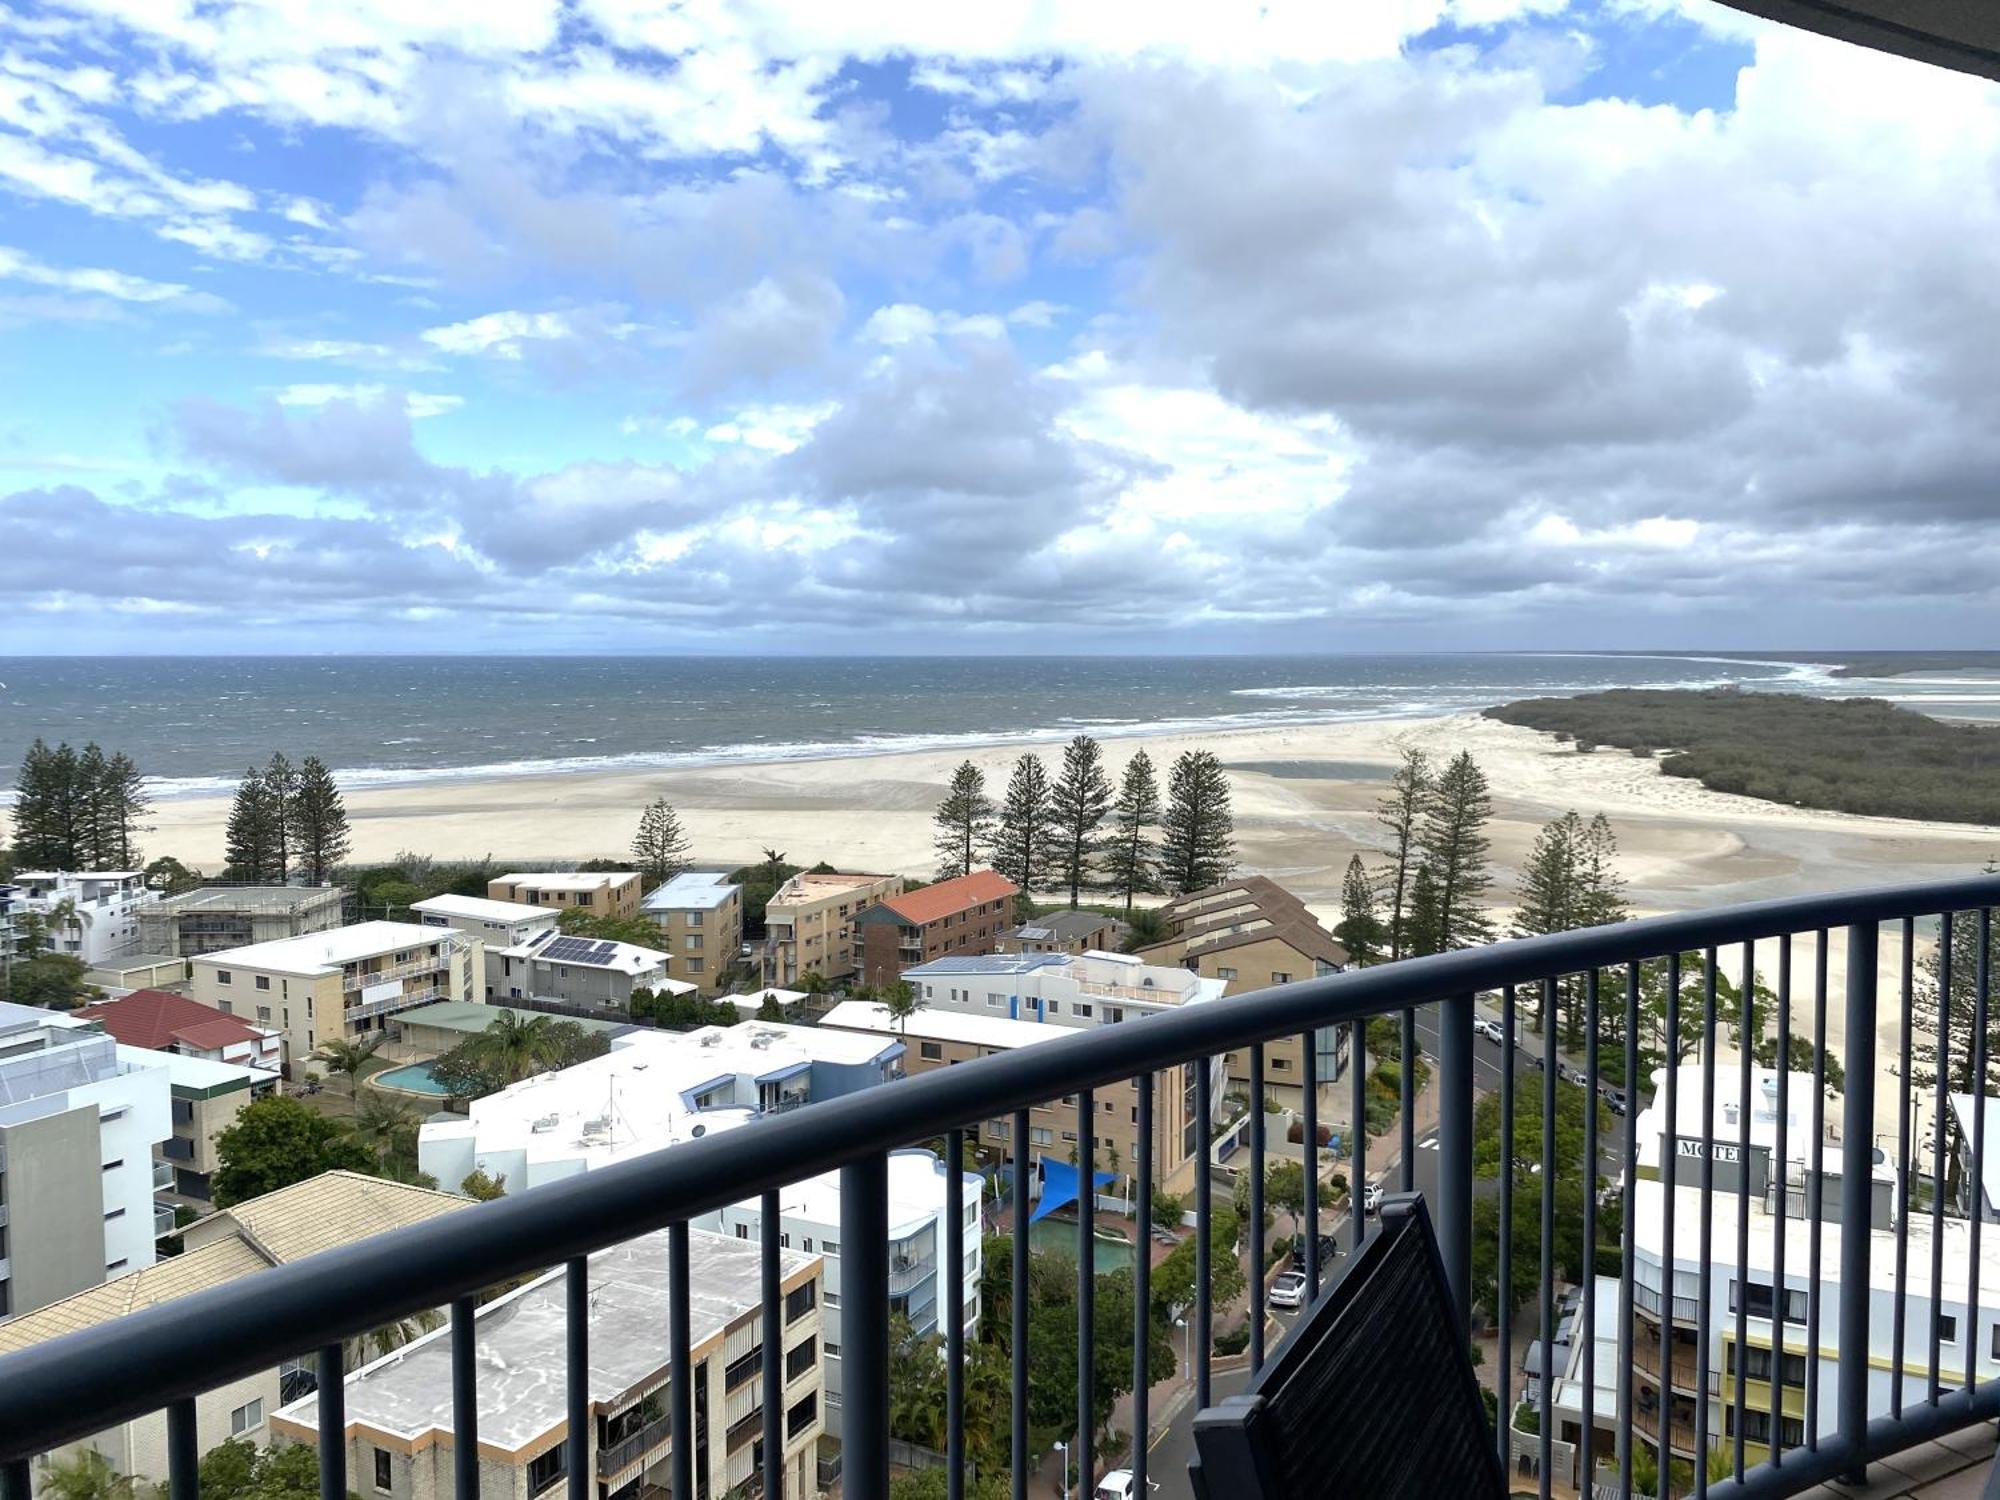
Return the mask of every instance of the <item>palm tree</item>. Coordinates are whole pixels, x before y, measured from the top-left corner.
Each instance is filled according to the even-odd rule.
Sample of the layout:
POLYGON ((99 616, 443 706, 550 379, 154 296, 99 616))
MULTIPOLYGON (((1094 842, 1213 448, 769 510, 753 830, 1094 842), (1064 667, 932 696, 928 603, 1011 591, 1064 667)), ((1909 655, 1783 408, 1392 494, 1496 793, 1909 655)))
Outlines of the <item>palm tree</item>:
POLYGON ((921 1008, 923 1003, 915 986, 906 980, 899 979, 881 988, 880 1001, 892 1020, 896 1022, 898 1031, 906 1034, 907 1022, 921 1008))
POLYGON ((359 1102, 351 1128, 355 1137, 373 1151, 386 1168, 404 1165, 414 1170, 417 1158, 418 1136, 422 1121, 415 1107, 405 1098, 372 1089, 370 1095, 359 1102))
POLYGON ((38 1494, 46 1500, 135 1500, 136 1486, 133 1477, 117 1472, 103 1455, 92 1449, 82 1449, 70 1457, 53 1461, 42 1476, 38 1494))
POLYGON ((322 1044, 313 1054, 314 1058, 326 1063, 330 1071, 347 1076, 350 1113, 354 1113, 359 1076, 388 1037, 385 1032, 374 1032, 363 1038, 332 1038, 322 1044))
POLYGON ((563 1057, 560 1036, 551 1034, 555 1019, 545 1013, 521 1017, 504 1007, 478 1040, 477 1052, 500 1069, 509 1083, 518 1082, 541 1070, 560 1066, 563 1057))
POLYGON ((350 1371, 371 1360, 390 1353, 441 1326, 444 1319, 439 1311, 431 1309, 417 1312, 370 1330, 345 1341, 343 1347, 343 1367, 350 1371))

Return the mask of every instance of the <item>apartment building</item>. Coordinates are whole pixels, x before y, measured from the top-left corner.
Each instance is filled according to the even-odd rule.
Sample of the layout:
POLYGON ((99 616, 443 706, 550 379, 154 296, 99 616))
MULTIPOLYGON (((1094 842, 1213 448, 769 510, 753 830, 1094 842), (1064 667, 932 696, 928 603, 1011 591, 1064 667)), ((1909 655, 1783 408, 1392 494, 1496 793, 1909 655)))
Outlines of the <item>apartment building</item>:
MULTIPOLYGON (((502 1004, 475 1002, 440 1002, 397 1014, 394 1038, 384 1046, 380 1055, 396 1061, 427 1061, 490 1029, 507 1007, 502 1004)), ((619 1036, 638 1028, 635 1023, 609 1018, 565 1017, 583 1030, 619 1036)))
POLYGON ((551 1005, 608 1018, 629 1016, 633 991, 641 989, 676 995, 694 994, 694 984, 669 978, 667 953, 622 942, 569 936, 552 929, 497 953, 498 965, 489 965, 490 999, 493 1004, 551 1005))
POLYGON ((556 1072, 542 1074, 471 1102, 466 1118, 424 1124, 418 1152, 421 1167, 442 1182, 457 1183, 476 1168, 507 1179, 512 1190, 524 1189, 813 1102, 858 1091, 901 1076, 902 1042, 777 1023, 748 1022, 679 1033, 640 1028, 612 1035, 609 1053, 556 1072))
POLYGON ((708 994, 717 990, 739 955, 742 941, 742 890, 720 873, 690 872, 675 877, 647 895, 641 905, 642 914, 658 925, 662 936, 658 946, 669 955, 668 973, 708 994))
POLYGON ((796 987, 807 973, 816 973, 832 984, 851 979, 859 969, 859 951, 853 935, 853 921, 859 913, 902 891, 904 882, 899 876, 806 872, 792 877, 773 894, 766 907, 766 933, 763 956, 764 984, 796 987))
POLYGON ((18 887, 6 882, 0 882, 0 972, 12 961, 17 950, 18 937, 17 928, 17 915, 20 908, 20 895, 18 887))
POLYGON ((158 1221, 153 1200, 155 1150, 172 1133, 168 1058, 119 1045, 111 1035, 70 1015, 0 1002, 0 1319, 25 1313, 154 1262, 158 1221))
POLYGON ((480 994, 483 957, 479 941, 456 931, 414 923, 371 921, 303 936, 199 955, 190 961, 193 997, 223 1012, 280 1031, 286 1039, 286 1066, 299 1069, 324 1041, 383 1031, 398 1013, 438 1001, 465 1001, 480 994))
MULTIPOLYGON (((668 1231, 657 1231, 589 1256, 589 1421, 585 1457, 595 1494, 608 1500, 665 1492, 671 1481, 668 1231)), ((562 1378, 566 1334, 566 1274, 559 1269, 490 1302, 476 1313, 479 1494, 483 1500, 523 1500, 559 1489, 569 1474, 567 1394, 562 1378)), ((688 1234, 688 1328, 697 1493, 721 1500, 758 1471, 762 1460, 760 1247, 753 1243, 697 1229, 688 1234)), ((350 1488, 388 1500, 431 1500, 452 1491, 455 1456, 450 1329, 443 1327, 348 1375, 343 1399, 350 1488)), ((817 1495, 815 1449, 824 1419, 821 1385, 821 1260, 786 1250, 780 1254, 785 1408, 779 1486, 785 1500, 817 1495)), ((317 1398, 291 1403, 271 1419, 274 1435, 306 1444, 318 1440, 317 1398)))
MULTIPOLYGON (((927 1004, 904 1022, 894 1021, 879 1003, 849 1000, 832 1008, 820 1028, 882 1038, 897 1036, 909 1047, 902 1064, 910 1076, 1066 1036, 1071 1026, 1109 1023, 1088 1018, 1053 1025, 1038 1019, 1014 1019, 1005 1012, 927 1004)), ((1155 1185, 1170 1191, 1184 1191, 1193 1186, 1198 1158, 1198 1073, 1191 1063, 1155 1077, 1152 1147, 1155 1185)), ((1133 1198, 1131 1178, 1139 1158, 1139 1121, 1137 1084, 1127 1080, 1093 1091, 1097 1118, 1093 1143, 1097 1171, 1119 1179, 1104 1186, 1099 1197, 1108 1203, 1129 1204, 1133 1198)), ((1031 1109, 1027 1152, 1039 1169, 1054 1163, 1058 1179, 1082 1154, 1075 1095, 1031 1109)), ((983 1121, 976 1132, 979 1144, 994 1157, 1013 1156, 1012 1121, 1004 1118, 983 1121)), ((1218 1058, 1211 1063, 1212 1122, 1219 1121, 1223 1100, 1224 1065, 1218 1058)), ((1068 1175, 1068 1192, 1075 1193, 1074 1173, 1068 1175)), ((1038 1180, 1033 1190, 1039 1193, 1047 1184, 1038 1180)))
POLYGON ((999 937, 1014 928, 1013 905, 1019 888, 995 871, 982 870, 883 900, 856 916, 856 944, 863 982, 873 988, 895 982, 907 969, 949 955, 983 954, 991 951, 999 937))
POLYGON ((1053 953, 1080 954, 1092 951, 1117 951, 1130 929, 1123 921, 1097 912, 1078 910, 1050 913, 1039 916, 1001 936, 994 944, 994 952, 1017 954, 1053 953))
POLYGON ((116 999, 90 1004, 73 1013, 80 1020, 96 1023, 123 1045, 259 1069, 280 1070, 284 1059, 284 1036, 277 1029, 257 1026, 179 993, 145 988, 116 999))
POLYGON ((88 966, 140 950, 141 942, 140 911, 158 900, 158 893, 147 889, 142 871, 84 872, 16 872, 12 880, 18 892, 17 927, 22 914, 37 914, 47 923, 47 948, 80 959, 88 966))
POLYGON ((556 932, 559 912, 553 907, 447 894, 412 903, 410 911, 422 925, 449 928, 480 940, 484 949, 483 996, 488 999, 504 993, 509 970, 501 955, 527 946, 556 932))
MULTIPOLYGON (((331 1172, 245 1202, 187 1228, 185 1252, 0 1324, 0 1354, 11 1353, 198 1292, 233 1285, 272 1266, 471 1206, 470 1199, 347 1172, 331 1172)), ((269 1418, 282 1405, 316 1389, 314 1357, 305 1355, 205 1392, 196 1398, 196 1443, 203 1454, 233 1438, 264 1444, 269 1437, 269 1418)), ((42 1470, 87 1448, 102 1454, 115 1472, 161 1486, 168 1480, 166 1413, 156 1410, 42 1456, 36 1463, 42 1470)))
MULTIPOLYGON (((1228 997, 1344 970, 1350 955, 1294 895, 1264 876, 1245 876, 1176 899, 1160 909, 1167 938, 1139 950, 1138 956, 1152 963, 1181 965, 1203 977, 1222 980, 1228 997)), ((1304 1053, 1300 1039, 1284 1038, 1265 1046, 1265 1090, 1282 1105, 1297 1110, 1303 1103, 1304 1053)), ((1341 1028, 1327 1028, 1318 1033, 1314 1072, 1324 1091, 1344 1073, 1348 1050, 1341 1028)), ((1251 1077, 1248 1051, 1230 1053, 1230 1081, 1247 1088, 1251 1077)))
MULTIPOLYGON (((471 1103, 467 1119, 427 1123, 420 1132, 419 1165, 441 1182, 459 1182, 477 1167, 518 1191, 725 1130, 755 1127, 760 1118, 900 1078, 906 1048, 898 1037, 847 1030, 747 1022, 681 1034, 642 1030, 615 1037, 608 1055, 533 1078, 471 1103)), ((938 1327, 946 1168, 928 1151, 892 1155, 890 1175, 891 1297, 921 1335, 938 1327)), ((837 1173, 786 1186, 781 1197, 781 1243, 826 1257, 828 1426, 838 1427, 840 1258, 837 1173)), ((968 1218, 965 1319, 977 1329, 979 1178, 966 1173, 963 1186, 968 1218)), ((760 1200, 751 1200, 694 1220, 696 1225, 756 1241, 760 1231, 760 1200)))
POLYGON ((336 887, 250 886, 205 887, 144 905, 139 909, 140 952, 182 958, 301 936, 342 926, 344 891, 336 887))
MULTIPOLYGON (((1777 1154, 1777 1074, 1768 1068, 1752 1069, 1752 1111, 1741 1119, 1735 1062, 1721 1062, 1713 1117, 1703 1129, 1701 1067, 1681 1067, 1672 1127, 1664 1106, 1664 1072, 1653 1078, 1653 1102, 1635 1121, 1639 1154, 1633 1182, 1633 1386, 1638 1437, 1656 1455, 1663 1410, 1673 1456, 1694 1462, 1699 1371, 1707 1370, 1709 1443, 1733 1446, 1735 1384, 1745 1381, 1747 1458, 1754 1464, 1769 1455, 1773 1378, 1779 1386, 1780 1444, 1803 1441, 1808 1374, 1818 1384, 1820 1435, 1834 1434, 1838 1348, 1861 1333, 1840 1323, 1842 1202, 1849 1190, 1865 1193, 1870 1201, 1868 1402, 1870 1415, 1887 1415, 1898 1380, 1907 1404, 1928 1400, 1928 1352, 1932 1329, 1933 1224, 1929 1209, 1911 1213, 1906 1274, 1899 1287, 1896 1276, 1896 1167, 1879 1162, 1863 1184, 1844 1182, 1835 1108, 1828 1106, 1819 1187, 1821 1202, 1817 1257, 1811 1218, 1814 1084, 1810 1072, 1789 1075, 1784 1158, 1777 1154), (1906 1315, 1905 1367, 1898 1375, 1893 1357, 1892 1330, 1899 1295, 1906 1315), (1707 1156, 1715 1189, 1704 1246, 1700 1179, 1707 1156), (1747 1205, 1748 1260, 1738 1261, 1739 1211, 1747 1205), (1735 1341, 1738 1297, 1746 1299, 1746 1342, 1735 1341), (1675 1207, 1672 1242, 1666 1240, 1667 1195, 1675 1207), (1699 1315, 1707 1300, 1708 1342, 1701 1341, 1699 1315)), ((1938 1326, 1947 1386, 2000 1375, 2000 1308, 1970 1316, 1969 1288, 2000 1286, 2000 1244, 1982 1242, 1975 1272, 1969 1220, 1944 1219, 1938 1326)), ((1576 1353, 1555 1388, 1558 1435, 1576 1440, 1587 1403, 1576 1353)), ((1602 1385, 1616 1380, 1616 1352, 1597 1367, 1599 1431, 1611 1430, 1602 1385)), ((1606 1320, 1599 1306, 1598 1338, 1616 1340, 1616 1315, 1606 1320)))
POLYGON ((215 1143, 222 1132, 230 1128, 247 1105, 272 1093, 278 1087, 279 1071, 169 1053, 163 1055, 170 1083, 172 1134, 156 1146, 155 1190, 196 1209, 210 1207, 213 1197, 211 1179, 221 1164, 215 1143))
POLYGON ((487 895, 492 900, 535 906, 579 909, 595 915, 628 916, 638 915, 644 877, 637 871, 545 872, 519 872, 502 875, 489 881, 487 895))

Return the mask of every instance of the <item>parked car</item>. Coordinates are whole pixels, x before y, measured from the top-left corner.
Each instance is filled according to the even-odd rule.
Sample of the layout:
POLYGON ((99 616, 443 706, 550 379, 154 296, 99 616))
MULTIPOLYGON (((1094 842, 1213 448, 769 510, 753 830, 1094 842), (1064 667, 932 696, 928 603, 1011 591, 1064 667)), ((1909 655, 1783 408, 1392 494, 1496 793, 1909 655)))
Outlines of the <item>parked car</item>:
POLYGON ((1363 1203, 1365 1215, 1372 1216, 1378 1214, 1383 1196, 1383 1191, 1379 1185, 1371 1183, 1365 1188, 1363 1203))
POLYGON ((1305 1275, 1298 1271, 1287 1271, 1280 1274, 1272 1284, 1268 1298, 1269 1303, 1272 1307, 1295 1309, 1303 1306, 1308 1283, 1305 1275))
POLYGON ((1628 1095, 1623 1087, 1607 1085, 1601 1088, 1600 1092, 1605 1104, 1614 1115, 1622 1117, 1627 1114, 1629 1107, 1628 1095))
POLYGON ((1587 1081, 1586 1077, 1582 1070, 1576 1068, 1567 1062, 1558 1061, 1558 1075, 1561 1080, 1578 1085, 1584 1085, 1587 1081))
MULTIPOLYGON (((1137 1490, 1133 1474, 1128 1469, 1117 1469, 1106 1474, 1092 1493, 1093 1500, 1134 1500, 1137 1490)), ((1161 1488, 1159 1482, 1148 1477, 1146 1487, 1148 1491, 1155 1491, 1161 1488)))
MULTIPOLYGON (((1334 1235, 1322 1233, 1319 1239, 1319 1264, 1323 1272, 1332 1264, 1341 1251, 1334 1235)), ((1303 1272, 1306 1267, 1306 1249, 1303 1235, 1295 1240, 1291 1256, 1291 1264, 1294 1271, 1303 1272)))
POLYGON ((1473 1025, 1475 1032, 1497 1046, 1503 1042, 1503 1030, 1499 1022, 1481 1017, 1475 1019, 1473 1025))

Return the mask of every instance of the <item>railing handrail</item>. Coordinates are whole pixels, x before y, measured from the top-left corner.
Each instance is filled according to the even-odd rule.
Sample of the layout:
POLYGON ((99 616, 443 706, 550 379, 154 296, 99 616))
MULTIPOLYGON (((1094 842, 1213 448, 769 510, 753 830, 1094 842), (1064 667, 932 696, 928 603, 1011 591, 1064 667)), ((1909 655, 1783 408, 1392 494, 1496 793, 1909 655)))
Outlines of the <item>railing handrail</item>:
MULTIPOLYGON (((1239 997, 1162 1012, 1128 1025, 1096 1028, 833 1099, 738 1130, 721 1132, 273 1268, 0 1358, 0 1463, 22 1459, 403 1316, 744 1200, 760 1188, 817 1176, 963 1125, 1271 1039, 1441 1000, 1659 957, 1821 930, 2000 905, 2000 875, 1788 898, 1493 944, 1285 984, 1239 997)), ((2000 1410, 2000 1381, 1979 1394, 2000 1410)))

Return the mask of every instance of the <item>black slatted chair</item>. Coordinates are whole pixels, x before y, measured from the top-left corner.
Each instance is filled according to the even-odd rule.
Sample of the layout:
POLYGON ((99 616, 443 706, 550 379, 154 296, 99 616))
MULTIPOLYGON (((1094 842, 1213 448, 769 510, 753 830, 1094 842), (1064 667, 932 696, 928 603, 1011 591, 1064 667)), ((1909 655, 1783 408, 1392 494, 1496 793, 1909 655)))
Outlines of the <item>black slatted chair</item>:
POLYGON ((1506 1484, 1464 1336, 1457 1330, 1443 1267, 1421 1194, 1386 1196, 1377 1226, 1279 1347, 1245 1393, 1197 1413, 1190 1473, 1196 1500, 1391 1500, 1502 1499, 1506 1484))

